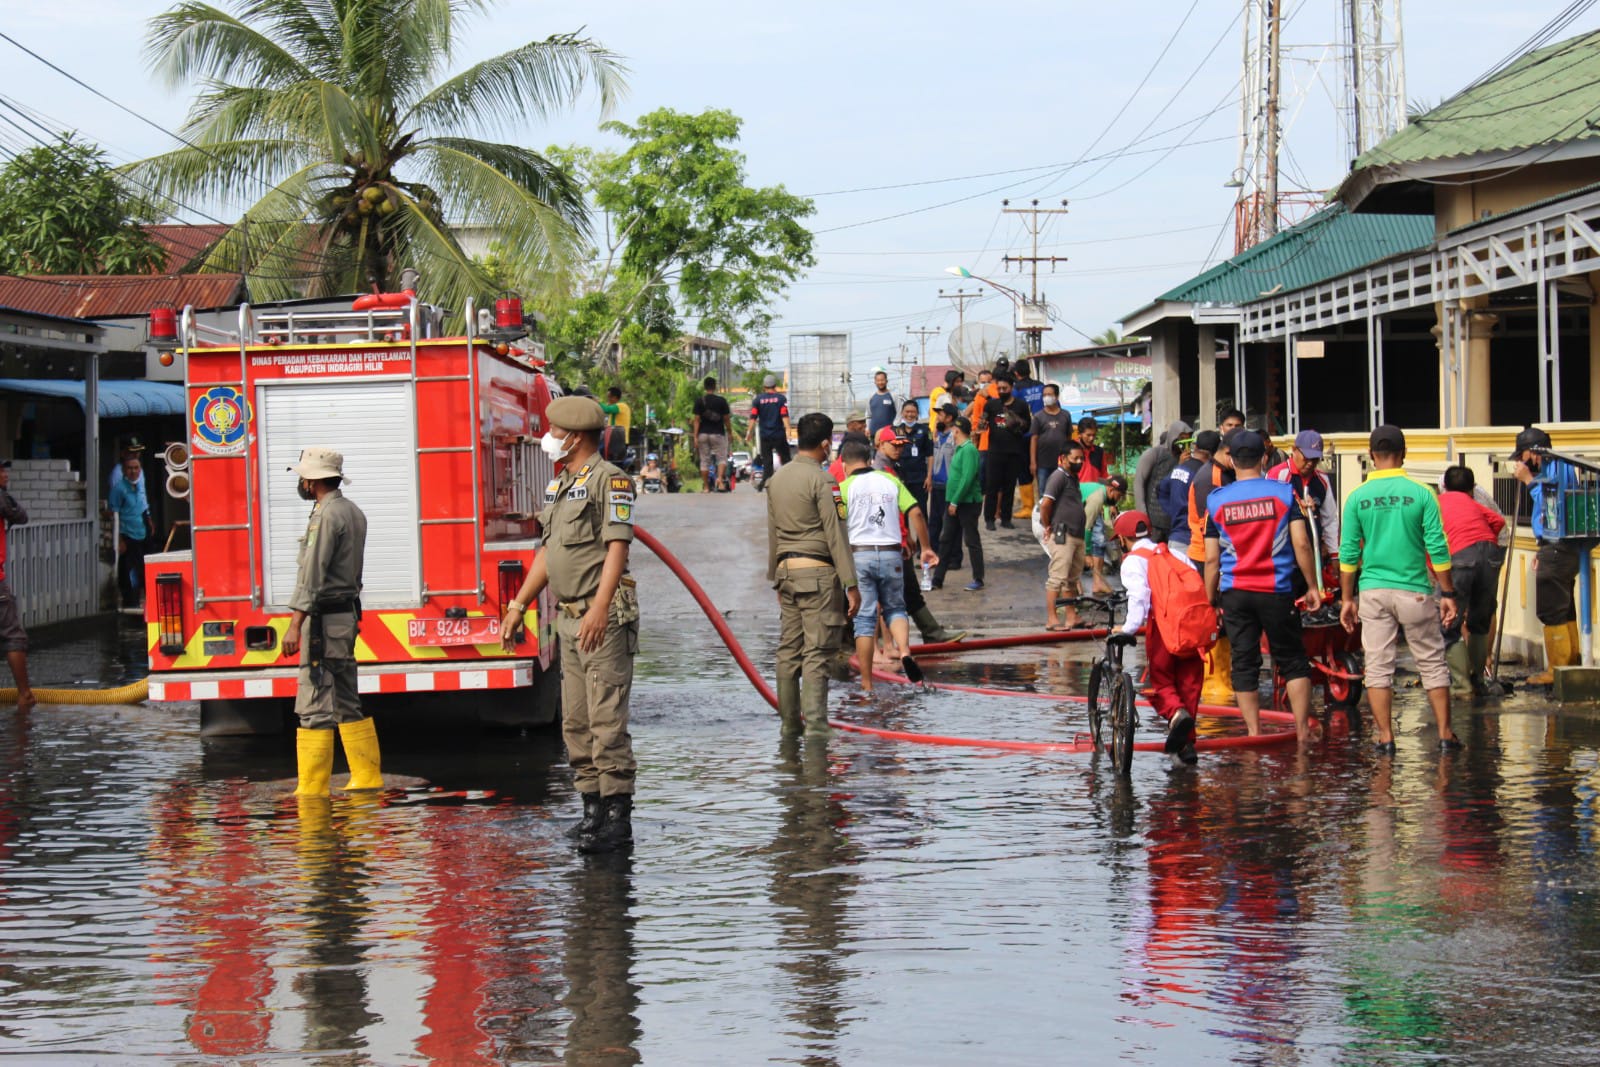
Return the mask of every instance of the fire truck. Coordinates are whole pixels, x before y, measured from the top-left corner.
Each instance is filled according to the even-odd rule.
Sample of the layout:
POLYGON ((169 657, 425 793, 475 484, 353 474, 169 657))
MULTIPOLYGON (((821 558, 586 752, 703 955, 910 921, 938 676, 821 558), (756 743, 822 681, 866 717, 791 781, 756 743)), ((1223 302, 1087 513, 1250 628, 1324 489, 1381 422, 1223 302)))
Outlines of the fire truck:
POLYGON ((440 702, 489 722, 522 725, 550 722, 560 711, 553 605, 545 594, 531 607, 511 653, 502 650, 501 621, 539 547, 535 490, 555 475, 539 446, 547 405, 559 390, 543 372, 542 347, 525 340, 520 300, 506 296, 480 314, 469 302, 464 335, 442 337, 444 314, 407 293, 360 297, 349 312, 239 311, 235 330, 198 323, 193 309, 159 309, 151 315, 151 342, 172 345, 183 356, 188 438, 166 448, 168 492, 190 500, 189 549, 146 556, 149 700, 200 703, 203 734, 274 732, 282 728, 296 692, 297 664, 283 656, 281 645, 310 508, 289 469, 308 445, 324 445, 343 453, 347 496, 366 512, 368 526, 357 659, 361 694, 440 702))

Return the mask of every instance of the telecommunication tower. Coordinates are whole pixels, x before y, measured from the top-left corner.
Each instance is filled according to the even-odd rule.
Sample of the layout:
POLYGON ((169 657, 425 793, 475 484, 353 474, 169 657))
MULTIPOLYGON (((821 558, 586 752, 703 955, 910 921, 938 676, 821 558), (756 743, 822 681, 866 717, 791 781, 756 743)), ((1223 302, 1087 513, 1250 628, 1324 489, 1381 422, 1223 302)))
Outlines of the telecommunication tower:
POLYGON ((1283 223, 1293 224, 1322 205, 1319 191, 1289 188, 1284 182, 1280 167, 1287 97, 1295 90, 1284 76, 1286 54, 1297 49, 1339 55, 1344 103, 1339 108, 1344 153, 1352 160, 1405 125, 1405 85, 1400 0, 1338 0, 1342 35, 1335 45, 1289 45, 1283 39, 1287 0, 1243 0, 1243 63, 1238 162, 1228 186, 1240 189, 1235 212, 1235 254, 1275 234, 1283 223))

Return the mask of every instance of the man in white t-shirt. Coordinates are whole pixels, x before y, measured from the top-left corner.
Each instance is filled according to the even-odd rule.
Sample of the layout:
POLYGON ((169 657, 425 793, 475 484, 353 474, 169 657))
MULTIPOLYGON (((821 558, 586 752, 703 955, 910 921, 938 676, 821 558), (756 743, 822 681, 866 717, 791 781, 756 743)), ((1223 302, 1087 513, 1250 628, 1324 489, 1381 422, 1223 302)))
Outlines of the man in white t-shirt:
POLYGON ((914 497, 893 474, 871 469, 872 448, 866 441, 850 438, 841 445, 841 459, 846 476, 839 489, 847 511, 846 524, 857 573, 862 605, 852 624, 863 687, 869 694, 873 687, 872 673, 878 617, 881 613, 904 668, 915 676, 921 676, 909 654, 909 616, 905 605, 901 515, 906 513, 923 548, 920 559, 931 565, 937 563, 937 556, 929 546, 926 522, 914 497))

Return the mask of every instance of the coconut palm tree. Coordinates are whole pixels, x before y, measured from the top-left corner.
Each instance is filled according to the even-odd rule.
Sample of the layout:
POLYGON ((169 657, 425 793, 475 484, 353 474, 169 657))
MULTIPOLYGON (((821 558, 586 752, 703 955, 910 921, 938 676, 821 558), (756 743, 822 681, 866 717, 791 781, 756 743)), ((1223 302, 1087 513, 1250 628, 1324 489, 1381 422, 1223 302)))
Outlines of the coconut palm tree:
POLYGON ((560 265, 581 249, 589 227, 582 188, 567 170, 531 149, 472 137, 544 117, 592 90, 607 114, 626 85, 621 59, 590 38, 567 33, 531 42, 444 77, 469 23, 493 0, 233 0, 228 11, 197 0, 184 0, 150 22, 146 53, 154 71, 175 86, 196 85, 198 90, 182 130, 183 147, 132 165, 136 177, 177 199, 252 203, 240 223, 208 256, 204 269, 244 273, 256 300, 384 288, 407 265, 421 271, 428 300, 458 308, 468 296, 486 294, 491 284, 451 234, 448 223, 483 223, 496 231, 506 253, 536 268, 560 265))

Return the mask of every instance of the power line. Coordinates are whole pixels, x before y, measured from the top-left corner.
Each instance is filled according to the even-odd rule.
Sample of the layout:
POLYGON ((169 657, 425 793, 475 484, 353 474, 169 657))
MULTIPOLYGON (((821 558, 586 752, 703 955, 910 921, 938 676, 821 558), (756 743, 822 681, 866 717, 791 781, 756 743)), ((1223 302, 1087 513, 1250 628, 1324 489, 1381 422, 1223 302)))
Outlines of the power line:
MULTIPOLYGON (((813 235, 817 235, 862 227, 937 210, 1002 193, 1027 183, 1019 181, 1012 182, 976 193, 934 204, 836 226, 812 230, 813 235)), ((1181 142, 1177 145, 1151 148, 1135 152, 1129 151, 1110 158, 1118 158, 1135 154, 1142 155, 1163 152, 1169 155, 1179 147, 1194 146, 1231 140, 1231 137, 1221 137, 1198 142, 1181 142)), ((1062 169, 1052 180, 1059 177, 1087 160, 1072 163, 1062 169)), ((1219 109, 1215 109, 1200 118, 1208 118, 1219 109)))
MULTIPOLYGON (((1168 228, 1162 230, 1078 240, 1053 242, 1041 244, 1040 248, 1063 248, 1127 242, 1152 238, 1165 238, 1175 234, 1207 230, 1211 228, 1209 224, 1186 227, 1168 228)), ((915 256, 985 254, 987 249, 933 249, 877 250, 825 250, 816 252, 817 256, 915 256)))

